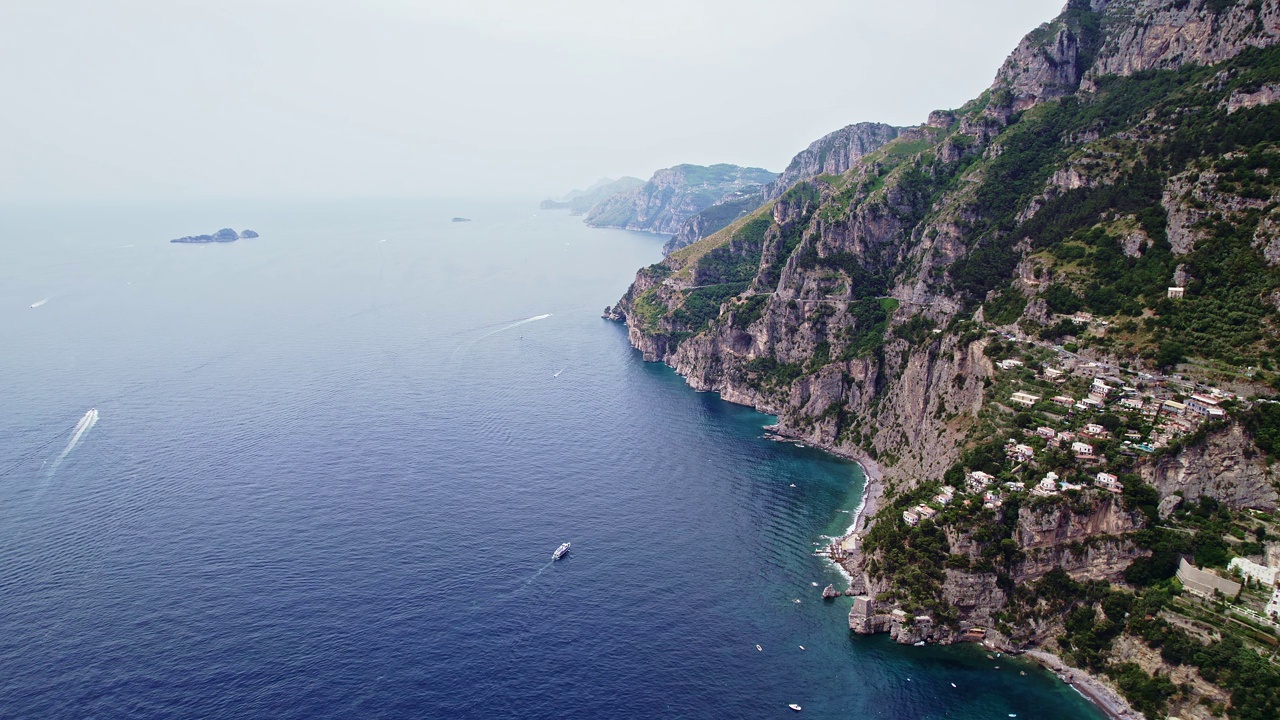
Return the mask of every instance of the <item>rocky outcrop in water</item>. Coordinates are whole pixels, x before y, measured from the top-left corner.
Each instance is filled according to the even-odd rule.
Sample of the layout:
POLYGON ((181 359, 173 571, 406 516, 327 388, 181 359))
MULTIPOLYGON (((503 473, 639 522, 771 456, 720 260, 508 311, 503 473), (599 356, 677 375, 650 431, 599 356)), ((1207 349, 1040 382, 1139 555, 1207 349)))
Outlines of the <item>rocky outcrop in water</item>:
POLYGON ((245 230, 244 233, 238 233, 234 230, 229 228, 223 228, 210 235, 185 236, 180 238, 172 239, 171 243, 201 244, 208 243, 226 243, 233 242, 242 238, 254 238, 259 237, 257 233, 251 230, 245 230))

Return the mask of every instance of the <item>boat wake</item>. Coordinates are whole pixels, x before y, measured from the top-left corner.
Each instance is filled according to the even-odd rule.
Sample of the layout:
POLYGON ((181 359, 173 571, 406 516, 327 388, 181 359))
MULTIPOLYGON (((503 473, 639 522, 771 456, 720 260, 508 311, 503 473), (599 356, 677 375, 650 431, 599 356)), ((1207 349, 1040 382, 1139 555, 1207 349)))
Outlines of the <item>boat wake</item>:
POLYGON ((454 352, 452 357, 456 358, 458 354, 470 348, 480 341, 492 336, 515 328, 529 323, 546 319, 552 316, 551 312, 517 321, 490 331, 461 346, 454 352))
POLYGON ((49 470, 49 476, 53 475, 62 461, 73 451, 99 419, 99 413, 96 408, 90 408, 74 426, 71 437, 67 445, 54 461, 49 470))
POLYGON ((31 304, 30 307, 31 309, 37 308, 47 303, 51 298, 47 297, 37 301, 31 304))

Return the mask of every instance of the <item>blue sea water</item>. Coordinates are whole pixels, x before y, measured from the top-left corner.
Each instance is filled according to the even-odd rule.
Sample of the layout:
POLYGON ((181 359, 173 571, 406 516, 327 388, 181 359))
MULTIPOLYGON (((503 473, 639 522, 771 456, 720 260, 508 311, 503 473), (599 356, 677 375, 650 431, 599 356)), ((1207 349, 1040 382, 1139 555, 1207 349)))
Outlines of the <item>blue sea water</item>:
POLYGON ((1027 663, 988 660, 974 648, 912 648, 847 633, 847 602, 822 603, 819 588, 840 578, 811 553, 824 536, 847 527, 864 482, 856 465, 762 437, 763 415, 690 390, 667 368, 642 362, 619 326, 599 319, 641 266, 659 259, 660 236, 588 229, 577 219, 522 201, 460 200, 167 206, 6 208, 0 215, 0 710, 0 718, 208 718, 745 718, 790 716, 789 702, 816 718, 1099 718, 1078 694, 1027 663), (256 229, 262 237, 226 245, 170 245, 166 239, 226 227, 256 229), (72 444, 77 424, 91 407, 99 417, 72 444), (574 543, 568 558, 552 564, 549 554, 564 540, 574 543))

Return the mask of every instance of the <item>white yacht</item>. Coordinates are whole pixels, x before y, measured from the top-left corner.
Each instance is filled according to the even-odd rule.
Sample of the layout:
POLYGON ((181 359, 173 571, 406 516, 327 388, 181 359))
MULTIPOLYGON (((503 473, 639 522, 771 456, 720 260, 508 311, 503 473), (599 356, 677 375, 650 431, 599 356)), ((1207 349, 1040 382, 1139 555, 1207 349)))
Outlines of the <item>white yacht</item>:
POLYGON ((553 561, 558 560, 565 556, 569 552, 571 544, 569 542, 565 542, 558 547, 553 553, 552 557, 553 561))

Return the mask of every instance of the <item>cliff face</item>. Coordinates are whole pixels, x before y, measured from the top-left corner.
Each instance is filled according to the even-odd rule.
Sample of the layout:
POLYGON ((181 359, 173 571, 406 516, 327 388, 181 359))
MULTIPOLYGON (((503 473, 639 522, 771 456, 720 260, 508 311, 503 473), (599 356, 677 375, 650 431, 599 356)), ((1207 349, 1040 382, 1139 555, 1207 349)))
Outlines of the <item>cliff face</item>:
MULTIPOLYGON (((1137 548, 1124 535, 1141 527, 1141 516, 1124 510, 1119 501, 1107 495, 1093 495, 1083 513, 1061 505, 1037 508, 1021 507, 1015 511, 1013 538, 1020 558, 997 570, 946 569, 940 588, 942 598, 957 611, 953 622, 946 625, 916 619, 902 613, 894 614, 894 602, 874 599, 892 594, 893 584, 871 570, 871 559, 856 551, 842 563, 853 578, 851 587, 860 597, 849 615, 851 630, 861 634, 888 632, 899 642, 928 641, 946 643, 957 641, 970 627, 991 627, 1011 602, 1014 589, 1042 579, 1053 569, 1061 569, 1077 581, 1095 580, 1118 581, 1131 561, 1148 553, 1137 548)), ((999 647, 1012 648, 1049 639, 1061 627, 1052 617, 1046 621, 1022 623, 1012 636, 997 638, 999 647)), ((982 560, 985 543, 976 537, 980 530, 946 528, 946 539, 952 555, 963 557, 975 565, 982 560)), ((1003 515, 994 519, 997 524, 1005 523, 1003 515)))
POLYGON ((850 170, 862 157, 898 137, 903 129, 880 123, 857 123, 833 132, 816 141, 795 156, 781 175, 758 192, 727 197, 716 204, 687 220, 664 246, 664 254, 686 247, 713 234, 734 221, 757 209, 766 202, 778 198, 789 188, 802 181, 814 179, 821 175, 840 175, 850 170))
MULTIPOLYGON (((1028 35, 998 73, 994 89, 959 110, 935 113, 919 128, 855 125, 821 139, 797 157, 782 178, 806 176, 762 208, 645 270, 610 315, 628 321, 630 341, 650 360, 671 364, 693 386, 780 415, 779 431, 851 455, 887 456, 886 481, 907 486, 938 475, 956 460, 989 397, 992 366, 985 356, 984 307, 1007 288, 1025 298, 1024 321, 1052 322, 1041 294, 1055 277, 1043 246, 1077 226, 1083 232, 1093 225, 1121 238, 1121 255, 1148 263, 1143 296, 1126 280, 1101 293, 1134 293, 1128 314, 1159 304, 1166 286, 1189 276, 1193 290, 1212 271, 1190 237, 1208 233, 1202 222, 1215 212, 1258 225, 1258 248, 1274 245, 1257 213, 1279 189, 1229 185, 1213 163, 1230 163, 1226 141, 1189 151, 1177 123, 1267 123, 1244 118, 1275 107, 1238 103, 1229 116, 1230 98, 1261 93, 1278 81, 1250 63, 1179 76, 1144 76, 1125 85, 1103 76, 1236 55, 1274 40, 1278 0, 1249 3, 1072 0, 1061 17, 1028 35), (1176 42, 1189 23, 1200 29, 1176 42), (1187 104, 1165 99, 1182 92, 1187 104)), ((1251 143, 1280 133, 1240 124, 1251 143)), ((625 202, 635 208, 663 205, 632 195, 625 202)), ((1223 357, 1240 349, 1210 337, 1223 357)), ((1239 292, 1242 299, 1269 292, 1264 285, 1239 292)), ((1092 285, 1064 273, 1083 295, 1092 285)), ((1096 301, 1102 312, 1116 313, 1121 304, 1096 301)))
POLYGON ((776 178, 776 174, 759 168, 745 168, 733 165, 722 164, 710 166, 681 165, 657 171, 650 180, 635 189, 612 196, 595 206, 586 216, 586 223, 594 227, 607 227, 663 233, 675 233, 686 220, 719 202, 736 195, 755 192, 776 178))
POLYGON ((599 203, 615 195, 633 190, 643 185, 644 181, 633 177, 625 176, 619 179, 603 178, 584 190, 574 190, 567 194, 563 200, 544 200, 541 204, 541 209, 568 209, 572 215, 581 215, 588 212, 599 203))
MULTIPOLYGON (((1205 495, 1236 509, 1249 508, 1273 511, 1280 505, 1280 470, 1258 451, 1254 442, 1237 423, 1226 428, 1210 433, 1202 443, 1197 443, 1142 467, 1143 480, 1158 490, 1163 502, 1178 493, 1186 499, 1195 499, 1205 495)), ((1166 515, 1176 500, 1162 503, 1166 515)))
POLYGON ((815 141, 794 157, 780 176, 766 190, 766 199, 771 200, 777 198, 796 183, 823 175, 840 175, 848 171, 864 156, 898 137, 903 129, 881 123, 865 122, 846 126, 815 141))
POLYGON ((764 193, 759 190, 748 192, 736 192, 725 197, 683 222, 672 238, 663 245, 664 255, 692 244, 711 235, 760 207, 765 201, 764 193))

